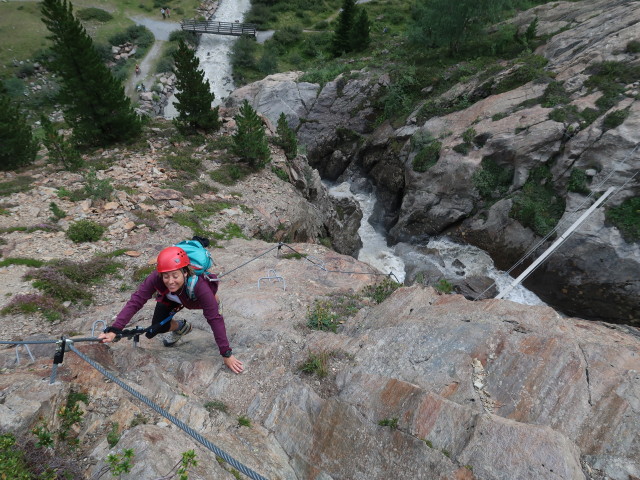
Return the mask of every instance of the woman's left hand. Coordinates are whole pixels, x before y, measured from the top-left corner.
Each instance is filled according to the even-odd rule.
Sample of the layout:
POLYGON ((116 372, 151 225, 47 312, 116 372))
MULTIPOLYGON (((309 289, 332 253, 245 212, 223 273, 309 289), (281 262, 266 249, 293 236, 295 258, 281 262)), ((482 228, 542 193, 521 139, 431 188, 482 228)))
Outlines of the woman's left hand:
POLYGON ((232 355, 231 356, 227 358, 223 357, 223 361, 228 368, 232 371, 237 374, 242 373, 244 369, 243 364, 243 363, 232 355))

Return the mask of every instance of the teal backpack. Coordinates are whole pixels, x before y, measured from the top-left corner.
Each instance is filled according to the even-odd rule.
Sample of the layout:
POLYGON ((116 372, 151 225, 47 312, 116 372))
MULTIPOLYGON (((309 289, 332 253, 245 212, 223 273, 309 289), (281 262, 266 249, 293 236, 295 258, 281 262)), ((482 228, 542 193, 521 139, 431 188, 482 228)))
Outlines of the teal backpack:
POLYGON ((205 274, 212 273, 207 270, 214 264, 211 254, 205 247, 209 245, 209 241, 205 238, 195 237, 191 240, 186 240, 174 245, 181 248, 188 254, 190 265, 193 269, 196 275, 189 277, 187 281, 186 290, 190 299, 196 301, 194 289, 199 277, 205 274))

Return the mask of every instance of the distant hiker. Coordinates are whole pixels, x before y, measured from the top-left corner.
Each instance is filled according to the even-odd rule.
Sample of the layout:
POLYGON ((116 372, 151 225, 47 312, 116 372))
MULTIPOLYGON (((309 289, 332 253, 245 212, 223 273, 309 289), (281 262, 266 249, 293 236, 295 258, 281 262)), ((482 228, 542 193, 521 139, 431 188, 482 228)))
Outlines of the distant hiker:
MULTIPOLYGON (((188 309, 201 309, 206 320, 212 331, 224 364, 235 373, 240 373, 244 370, 243 363, 234 356, 228 342, 224 320, 219 311, 219 305, 217 297, 218 281, 196 281, 193 291, 196 299, 191 299, 185 287, 189 278, 195 275, 186 252, 181 247, 173 246, 162 250, 157 257, 157 269, 148 276, 133 294, 117 316, 114 323, 98 336, 102 343, 112 342, 133 317, 155 293, 157 301, 152 321, 153 331, 145 333, 146 338, 152 338, 158 334, 165 334, 163 342, 166 347, 174 346, 181 338, 191 332, 192 326, 185 320, 176 320, 171 316, 184 307, 188 309)), ((209 240, 193 237, 207 247, 209 240)), ((215 274, 209 274, 210 278, 215 278, 215 274)))
POLYGON ((165 9, 166 17, 169 18, 170 16, 170 9, 167 7, 165 7, 165 9))
POLYGON ((136 64, 135 67, 135 71, 136 75, 139 75, 140 73, 140 68, 139 64, 136 64))
POLYGON ((165 8, 161 8, 160 11, 161 14, 163 19, 167 18, 166 17, 166 12, 165 8))

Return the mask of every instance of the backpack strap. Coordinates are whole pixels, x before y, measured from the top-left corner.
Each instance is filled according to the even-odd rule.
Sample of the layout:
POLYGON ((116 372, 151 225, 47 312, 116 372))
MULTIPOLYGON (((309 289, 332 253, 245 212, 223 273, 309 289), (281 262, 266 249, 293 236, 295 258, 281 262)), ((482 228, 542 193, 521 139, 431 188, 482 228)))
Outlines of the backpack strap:
POLYGON ((197 283, 198 279, 198 275, 192 275, 188 277, 187 277, 185 286, 186 292, 189 298, 193 301, 197 300, 195 293, 195 287, 197 283))

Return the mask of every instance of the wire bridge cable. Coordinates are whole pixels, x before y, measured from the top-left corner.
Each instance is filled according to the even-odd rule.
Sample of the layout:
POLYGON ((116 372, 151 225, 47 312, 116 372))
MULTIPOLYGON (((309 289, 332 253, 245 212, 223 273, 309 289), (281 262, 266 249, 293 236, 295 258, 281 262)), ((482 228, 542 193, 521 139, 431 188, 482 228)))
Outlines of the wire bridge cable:
MULTIPOLYGON (((549 232, 523 255, 517 262, 504 273, 508 276, 513 270, 519 266, 531 256, 547 241, 565 225, 573 223, 575 218, 579 215, 579 213, 605 185, 614 174, 616 170, 611 170, 604 179, 592 187, 590 193, 578 207, 564 219, 563 219, 549 232)), ((633 176, 616 189, 611 196, 607 198, 601 206, 602 207, 608 202, 639 174, 636 172, 633 176)), ((622 162, 624 164, 633 156, 640 146, 640 142, 638 142, 631 151, 626 156, 622 162)), ((496 281, 475 297, 474 301, 481 299, 490 289, 496 286, 496 281)))

